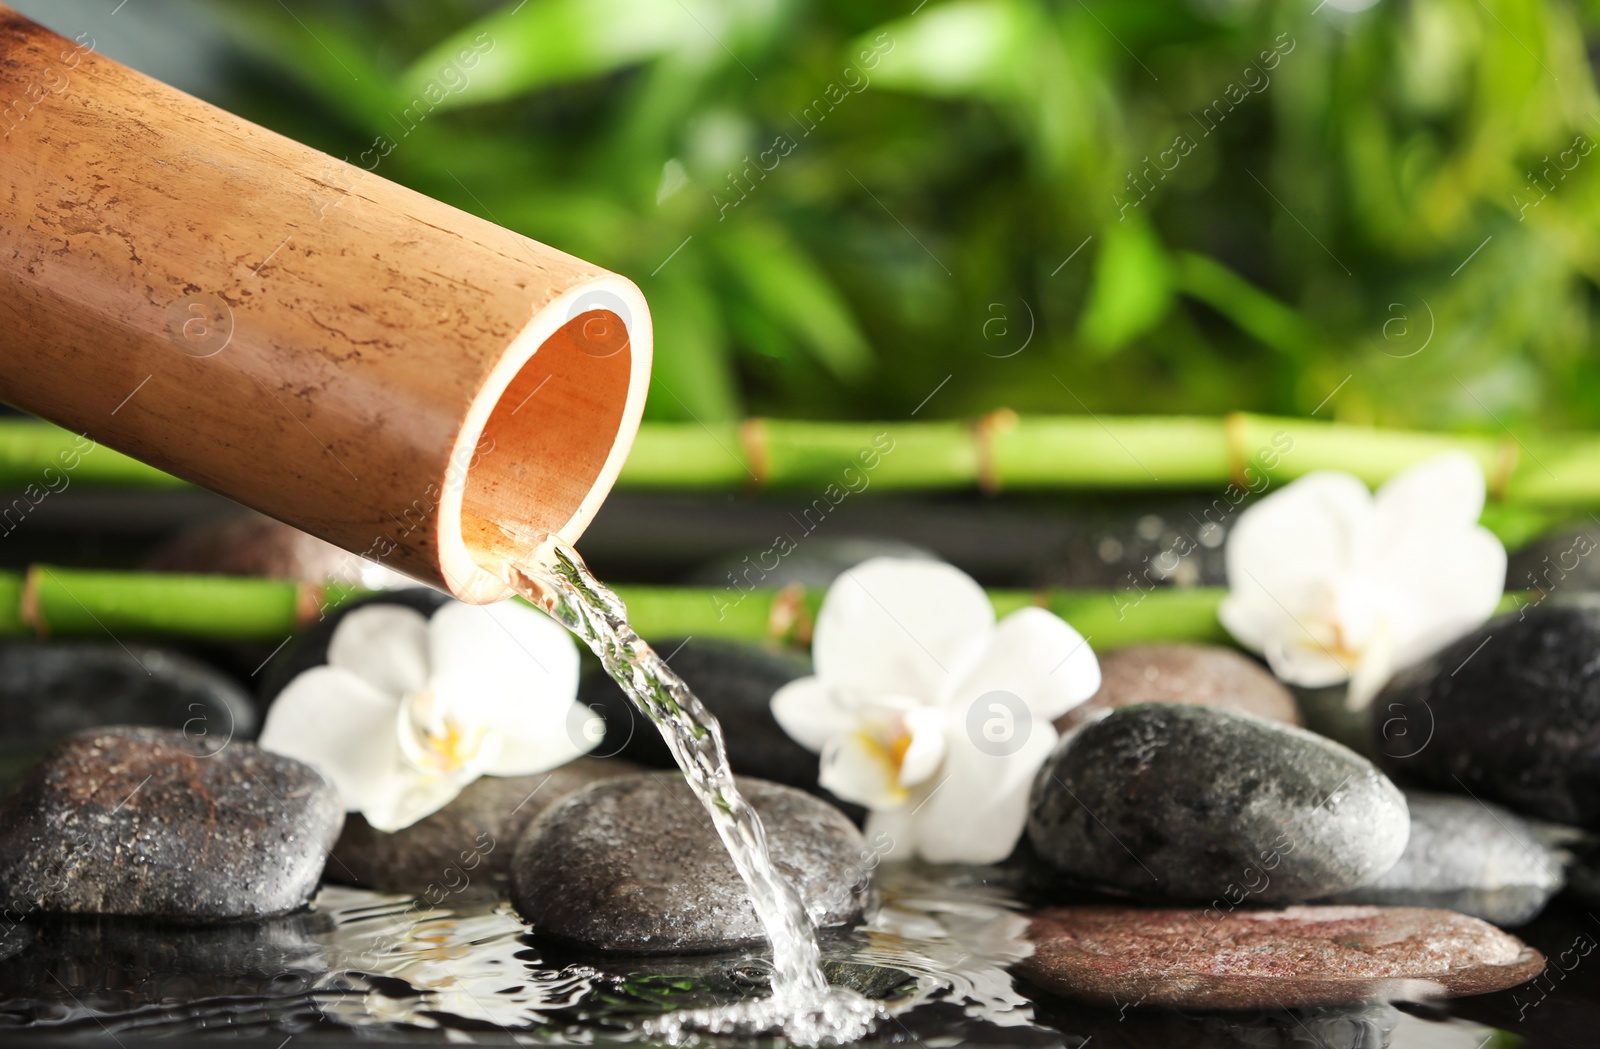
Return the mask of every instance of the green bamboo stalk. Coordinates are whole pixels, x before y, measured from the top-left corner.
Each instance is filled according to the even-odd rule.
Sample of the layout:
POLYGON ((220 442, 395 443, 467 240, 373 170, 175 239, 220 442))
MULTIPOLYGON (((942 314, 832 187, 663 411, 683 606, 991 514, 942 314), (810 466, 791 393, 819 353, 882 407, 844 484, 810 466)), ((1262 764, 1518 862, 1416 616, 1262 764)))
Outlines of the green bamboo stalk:
POLYGON ((209 641, 278 641, 365 591, 342 585, 318 586, 274 579, 103 571, 36 565, 24 573, 0 573, 0 636, 96 637, 163 636, 209 641))
MULTIPOLYGON (((0 573, 0 638, 40 634, 63 637, 167 637, 208 641, 280 641, 327 612, 369 592, 345 586, 318 587, 284 580, 89 570, 37 565, 22 573, 0 573)), ((1078 629, 1097 650, 1150 641, 1230 642, 1215 613, 1226 591, 1220 588, 1167 588, 1142 591, 1131 587, 1120 590, 989 590, 997 616, 1031 605, 1047 607, 1078 629)), ((616 589, 628 606, 634 627, 646 638, 711 637, 751 642, 804 643, 824 596, 824 589, 749 590, 619 585, 616 589)), ((1515 609, 1526 597, 1513 592, 1502 600, 1501 611, 1515 609)))
MULTIPOLYGON (((37 564, 25 572, 0 573, 0 636, 104 637, 167 637, 209 641, 279 641, 323 614, 367 592, 348 587, 317 587, 284 580, 72 569, 37 564)), ((825 594, 822 589, 736 590, 619 585, 618 589, 640 634, 657 638, 699 636, 756 642, 804 640, 825 594)), ((1140 590, 1122 591, 990 591, 998 615, 1032 604, 1043 604, 1073 623, 1098 647, 1156 639, 1226 641, 1214 614, 1224 591, 1210 588, 1140 590)))
MULTIPOLYGON (((1535 435, 1452 435, 1372 428, 1307 419, 1236 414, 1225 417, 1057 416, 1018 417, 999 412, 981 424, 943 421, 820 422, 752 419, 740 424, 645 423, 618 482, 620 488, 679 490, 789 489, 823 496, 831 486, 856 491, 1151 489, 1216 490, 1287 481, 1318 469, 1346 469, 1372 485, 1445 450, 1464 450, 1479 463, 1495 497, 1520 506, 1549 510, 1600 506, 1600 434, 1535 435)), ((45 423, 11 421, 0 423, 0 491, 36 483, 77 438, 45 423)), ((136 487, 171 486, 182 482, 104 448, 97 448, 71 473, 75 482, 136 487)))
POLYGON ((166 488, 183 486, 184 482, 151 466, 50 424, 32 420, 0 419, 0 491, 22 491, 35 484, 43 491, 57 491, 70 484, 166 488))

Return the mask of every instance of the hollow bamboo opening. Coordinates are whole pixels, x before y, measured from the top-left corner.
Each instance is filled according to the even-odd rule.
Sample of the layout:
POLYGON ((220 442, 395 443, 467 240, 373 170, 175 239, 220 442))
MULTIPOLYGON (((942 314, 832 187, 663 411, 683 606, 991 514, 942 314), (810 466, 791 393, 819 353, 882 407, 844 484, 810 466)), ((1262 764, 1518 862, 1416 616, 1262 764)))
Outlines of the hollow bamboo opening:
MULTIPOLYGON (((551 535, 571 542, 592 517, 591 495, 608 489, 621 462, 611 463, 617 449, 628 445, 624 432, 634 367, 631 325, 613 309, 597 308, 579 313, 541 343, 498 392, 493 377, 478 401, 488 411, 481 427, 474 425, 480 410, 476 404, 459 441, 451 469, 458 470, 460 493, 461 548, 476 567, 499 579, 505 562, 527 556, 527 551, 551 535)), ((512 363, 520 357, 515 347, 507 356, 512 363)), ((446 561, 451 557, 447 532, 446 561)))

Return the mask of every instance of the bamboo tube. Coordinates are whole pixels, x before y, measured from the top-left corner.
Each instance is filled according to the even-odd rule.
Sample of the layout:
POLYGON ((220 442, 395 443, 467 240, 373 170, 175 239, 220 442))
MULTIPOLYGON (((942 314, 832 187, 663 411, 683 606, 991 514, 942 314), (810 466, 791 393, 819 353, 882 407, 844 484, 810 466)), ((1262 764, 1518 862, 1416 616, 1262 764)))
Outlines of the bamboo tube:
MULTIPOLYGON (((92 45, 61 39, 0 4, 0 399, 470 600, 493 600, 510 593, 494 571, 499 536, 492 522, 575 541, 619 473, 643 409, 651 349, 649 314, 636 287, 622 278, 248 123, 99 56, 92 45)), ((84 478, 165 483, 98 451, 83 458, 84 478)), ((48 442, 27 452, 60 473, 48 442)), ((16 476, 15 452, 0 465, 16 476)))
MULTIPOLYGON (((1277 484, 1319 469, 1346 469, 1373 486, 1418 462, 1447 450, 1465 451, 1481 465, 1494 499, 1526 507, 1556 509, 1600 505, 1600 434, 1534 435, 1524 439, 1378 429, 1312 420, 1243 414, 1220 417, 1019 417, 997 412, 990 423, 891 421, 847 423, 754 419, 738 424, 644 423, 616 485, 628 489, 693 491, 767 488, 818 492, 865 474, 873 491, 929 491, 975 489, 987 483, 989 490, 1222 489, 1231 483, 1255 489, 1263 476, 1277 484)), ((0 490, 30 484, 51 461, 49 454, 72 436, 34 422, 0 423, 0 490)), ((110 460, 85 481, 141 487, 173 483, 157 472, 124 460, 110 460)))

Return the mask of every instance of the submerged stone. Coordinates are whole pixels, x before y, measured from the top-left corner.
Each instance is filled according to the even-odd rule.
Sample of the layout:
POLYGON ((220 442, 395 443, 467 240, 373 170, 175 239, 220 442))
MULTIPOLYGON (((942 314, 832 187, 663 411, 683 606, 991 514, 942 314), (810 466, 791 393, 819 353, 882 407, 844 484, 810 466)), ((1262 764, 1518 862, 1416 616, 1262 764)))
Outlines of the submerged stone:
POLYGON ((1121 708, 1062 740, 1038 774, 1031 796, 1028 837, 1037 854, 1057 871, 1080 883, 1158 899, 1210 902, 1214 909, 1308 900, 1363 885, 1391 867, 1403 851, 1410 828, 1402 793, 1367 761, 1338 744, 1298 728, 1247 715, 1195 705, 1141 704, 1121 708))
MULTIPOLYGON (((732 771, 808 790, 816 789, 819 771, 819 756, 793 740, 778 724, 771 712, 771 697, 782 686, 811 672, 810 661, 791 653, 715 639, 667 639, 653 646, 669 660, 670 668, 688 683, 708 711, 720 721, 732 771)), ((669 769, 677 767, 660 733, 603 671, 592 667, 581 679, 578 698, 603 724, 603 739, 591 753, 618 756, 651 768, 669 769)))
POLYGON ((1370 725, 1383 766, 1393 774, 1422 786, 1471 794, 1540 818, 1600 830, 1600 607, 1600 597, 1591 596, 1558 603, 1555 598, 1525 611, 1501 616, 1429 658, 1397 674, 1373 702, 1370 725))
POLYGON ((1545 962, 1539 952, 1483 921, 1444 910, 1355 906, 1300 906, 1277 910, 1242 910, 1220 916, 1208 910, 1149 909, 1113 906, 1051 908, 1033 913, 1029 933, 1035 953, 1015 966, 1019 975, 1052 994, 1112 1009, 1147 1007, 1218 1010, 1284 1009, 1388 1001, 1417 1001, 1479 994, 1516 986, 1541 973, 1545 962))
POLYGON ((0 643, 0 782, 15 778, 56 742, 75 732, 107 725, 145 725, 177 730, 202 749, 217 750, 234 739, 251 739, 257 728, 253 701, 231 678, 192 658, 163 649, 115 644, 28 641, 0 643))
MULTIPOLYGON (((680 774, 660 773, 609 779, 567 796, 537 817, 517 845, 512 868, 512 901, 538 937, 584 949, 643 954, 724 950, 759 943, 765 938, 744 886, 708 816, 680 774)), ((861 918, 872 896, 872 881, 863 859, 873 856, 859 832, 841 812, 809 794, 780 785, 741 776, 738 789, 761 816, 774 867, 795 887, 818 926, 838 926, 861 918)))
POLYGON ((1197 704, 1242 712, 1289 724, 1301 724, 1301 718, 1292 695, 1272 674, 1254 660, 1232 649, 1202 644, 1138 644, 1112 650, 1099 656, 1103 684, 1093 697, 1055 720, 1056 729, 1063 733, 1105 715, 1110 709, 1146 702, 1197 704))
POLYGON ((372 828, 360 813, 349 813, 325 873, 329 880, 383 891, 429 896, 438 892, 483 894, 501 891, 511 867, 511 858, 521 834, 536 816, 572 792, 603 779, 640 771, 628 761, 581 758, 553 770, 532 775, 509 777, 483 776, 471 783, 444 808, 399 831, 387 833, 372 828))
POLYGON ((109 728, 75 734, 51 751, 0 808, 0 894, 13 918, 36 912, 141 916, 202 922, 280 915, 304 905, 314 891, 326 857, 343 824, 343 806, 333 786, 309 765, 236 741, 216 751, 205 750, 175 731, 145 728, 109 728))
POLYGON ((1406 850, 1395 865, 1372 882, 1332 898, 1329 902, 1439 907, 1478 917, 1500 926, 1516 926, 1531 920, 1564 885, 1562 858, 1545 844, 1534 827, 1509 811, 1462 796, 1415 792, 1406 794, 1412 827, 1406 850))

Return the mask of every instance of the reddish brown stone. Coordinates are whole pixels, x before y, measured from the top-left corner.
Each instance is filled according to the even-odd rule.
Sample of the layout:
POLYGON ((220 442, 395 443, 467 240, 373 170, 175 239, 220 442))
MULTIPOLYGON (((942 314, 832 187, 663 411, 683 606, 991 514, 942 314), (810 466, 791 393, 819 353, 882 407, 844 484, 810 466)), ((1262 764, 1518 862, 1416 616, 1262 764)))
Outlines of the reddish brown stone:
POLYGON ((1545 961, 1539 952, 1481 920, 1448 911, 1410 907, 1305 906, 1274 910, 1240 910, 1224 914, 1196 909, 1146 909, 1116 906, 1050 908, 1033 914, 1029 934, 1036 952, 1017 966, 1017 972, 1041 988, 1067 998, 1116 1009, 1138 1005, 1201 1009, 1277 1009, 1383 1001, 1412 1001, 1482 994, 1518 985, 1541 973, 1545 961))
POLYGON ((1157 702, 1198 704, 1237 711, 1297 726, 1304 723, 1291 693, 1257 662, 1230 648, 1195 644, 1150 644, 1126 646, 1100 655, 1103 684, 1094 697, 1055 720, 1056 729, 1062 733, 1103 716, 1109 710, 1132 703, 1157 702))

